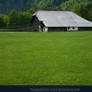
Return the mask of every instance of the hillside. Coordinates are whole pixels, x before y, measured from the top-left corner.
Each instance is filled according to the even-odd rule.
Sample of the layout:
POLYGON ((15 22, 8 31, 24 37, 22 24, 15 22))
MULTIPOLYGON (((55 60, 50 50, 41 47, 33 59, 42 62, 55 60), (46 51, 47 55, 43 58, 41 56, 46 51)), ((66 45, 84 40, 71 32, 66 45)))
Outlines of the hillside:
POLYGON ((61 4, 63 2, 68 0, 0 0, 0 13, 4 13, 5 14, 9 13, 12 9, 17 9, 21 11, 23 11, 27 10, 31 8, 43 9, 46 8, 44 9, 48 8, 55 7, 61 4))
POLYGON ((86 2, 90 1, 91 3, 91 0, 4 0, 0 0, 0 13, 8 14, 12 9, 16 9, 21 11, 25 11, 31 8, 33 8, 37 10, 42 9, 52 9, 57 10, 55 9, 62 10, 71 10, 71 9, 73 6, 74 5, 77 3, 80 4, 81 2, 85 2, 86 1, 86 2))

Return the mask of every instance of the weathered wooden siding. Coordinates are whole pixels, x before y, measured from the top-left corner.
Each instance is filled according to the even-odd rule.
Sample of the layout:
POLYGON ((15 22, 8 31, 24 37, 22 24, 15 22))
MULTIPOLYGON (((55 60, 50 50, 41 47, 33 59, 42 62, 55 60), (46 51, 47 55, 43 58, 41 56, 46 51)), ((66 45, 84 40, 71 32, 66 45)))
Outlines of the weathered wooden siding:
POLYGON ((62 32, 67 31, 67 28, 65 27, 49 27, 48 30, 48 32, 62 32))
POLYGON ((78 30, 81 31, 92 31, 92 27, 79 27, 78 30))
MULTIPOLYGON (((48 32, 62 32, 67 31, 67 27, 60 27, 54 28, 56 27, 50 27, 49 29, 48 27, 48 32)), ((92 31, 92 27, 80 27, 79 26, 78 31, 92 31)))

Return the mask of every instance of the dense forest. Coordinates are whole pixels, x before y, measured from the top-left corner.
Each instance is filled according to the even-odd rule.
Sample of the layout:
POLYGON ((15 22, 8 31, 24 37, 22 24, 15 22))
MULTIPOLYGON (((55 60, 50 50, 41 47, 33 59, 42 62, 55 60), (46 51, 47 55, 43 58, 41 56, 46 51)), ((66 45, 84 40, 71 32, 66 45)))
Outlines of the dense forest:
POLYGON ((0 13, 3 13, 8 14, 12 9, 16 9, 22 11, 23 11, 27 10, 31 8, 40 9, 48 9, 61 5, 62 2, 69 1, 67 0, 0 0, 0 13))
POLYGON ((69 10, 67 11, 72 11, 85 18, 89 20, 90 21, 92 21, 92 0, 0 0, 0 27, 16 26, 18 25, 23 26, 29 25, 32 15, 35 11, 40 10, 63 10, 61 11, 65 10, 63 11, 69 10))

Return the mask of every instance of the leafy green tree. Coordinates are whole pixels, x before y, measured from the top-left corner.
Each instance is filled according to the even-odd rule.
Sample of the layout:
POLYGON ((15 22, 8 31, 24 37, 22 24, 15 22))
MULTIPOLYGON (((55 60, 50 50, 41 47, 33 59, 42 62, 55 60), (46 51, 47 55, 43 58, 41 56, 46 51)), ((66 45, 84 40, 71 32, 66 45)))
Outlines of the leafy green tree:
POLYGON ((31 14, 35 13, 36 10, 33 8, 31 8, 25 12, 29 12, 27 13, 31 14))
POLYGON ((75 4, 72 9, 72 11, 76 13, 84 18, 89 20, 92 21, 92 11, 91 13, 92 9, 92 3, 87 2, 83 2, 79 4, 75 4))
POLYGON ((67 1, 62 3, 61 5, 61 9, 64 10, 72 10, 72 9, 75 4, 79 4, 83 2, 88 2, 88 0, 67 0, 67 1))
POLYGON ((89 3, 86 7, 87 11, 87 15, 89 15, 85 18, 88 19, 90 21, 92 21, 92 3, 89 3))
POLYGON ((8 16, 4 15, 1 14, 0 17, 0 27, 6 27, 7 26, 9 22, 8 23, 9 19, 8 21, 8 16))
POLYGON ((87 11, 88 11, 86 7, 88 4, 87 2, 83 2, 79 4, 77 3, 76 5, 75 3, 72 9, 72 11, 78 14, 83 17, 86 17, 87 15, 87 11))
POLYGON ((20 25, 28 26, 30 23, 31 17, 32 19, 32 14, 27 12, 21 12, 20 15, 20 25))
POLYGON ((20 19, 20 12, 15 10, 12 10, 9 14, 9 26, 14 26, 19 25, 20 19))
POLYGON ((26 11, 27 12, 22 12, 14 10, 12 10, 9 15, 9 26, 24 26, 29 24, 31 19, 32 15, 30 12, 26 11))

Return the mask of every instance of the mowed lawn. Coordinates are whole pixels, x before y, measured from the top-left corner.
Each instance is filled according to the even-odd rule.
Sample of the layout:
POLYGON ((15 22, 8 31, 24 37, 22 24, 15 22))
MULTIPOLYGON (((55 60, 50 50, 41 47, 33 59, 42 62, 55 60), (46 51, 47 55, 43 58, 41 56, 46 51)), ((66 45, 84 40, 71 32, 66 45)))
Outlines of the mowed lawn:
POLYGON ((61 32, 55 33, 57 32, 47 33, 30 33, 32 32, 25 33, 27 32, 19 33, 7 33, 9 32, 4 33, 0 33, 0 85, 92 85, 92 31, 88 31, 90 32, 61 32))

